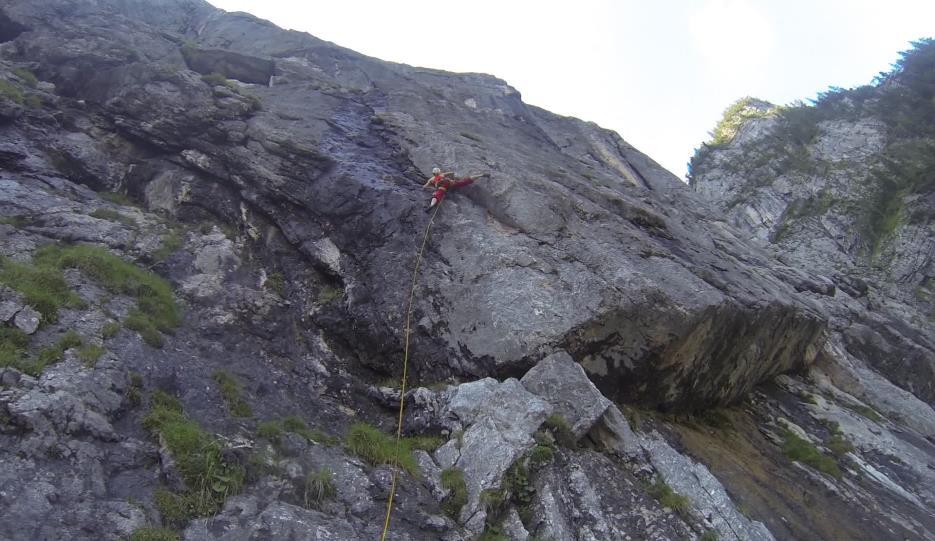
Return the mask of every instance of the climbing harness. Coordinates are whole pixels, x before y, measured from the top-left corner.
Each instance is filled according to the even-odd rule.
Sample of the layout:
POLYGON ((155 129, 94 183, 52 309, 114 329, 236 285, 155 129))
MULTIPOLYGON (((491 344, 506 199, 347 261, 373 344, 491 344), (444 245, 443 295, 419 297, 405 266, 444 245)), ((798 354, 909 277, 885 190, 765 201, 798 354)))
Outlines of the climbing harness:
POLYGON ((404 398, 406 390, 411 324, 412 307, 418 272, 434 219, 442 202, 438 201, 426 227, 420 249, 417 256, 413 272, 412 283, 409 296, 406 317, 403 368, 400 390, 400 400, 398 420, 393 467, 393 477, 387 507, 383 531, 380 540, 385 541, 388 533, 392 511, 392 507, 399 475, 399 467, 398 463, 404 412, 404 398))

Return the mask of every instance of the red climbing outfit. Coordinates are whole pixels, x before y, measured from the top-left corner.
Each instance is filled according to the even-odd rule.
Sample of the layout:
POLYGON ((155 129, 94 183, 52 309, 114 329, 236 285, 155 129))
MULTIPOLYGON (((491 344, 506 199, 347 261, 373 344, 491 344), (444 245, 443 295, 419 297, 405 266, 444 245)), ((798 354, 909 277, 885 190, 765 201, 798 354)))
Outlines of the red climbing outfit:
POLYGON ((473 183, 474 179, 470 177, 456 180, 452 180, 443 175, 434 175, 430 182, 436 189, 433 196, 439 204, 440 203, 449 189, 459 188, 473 183))

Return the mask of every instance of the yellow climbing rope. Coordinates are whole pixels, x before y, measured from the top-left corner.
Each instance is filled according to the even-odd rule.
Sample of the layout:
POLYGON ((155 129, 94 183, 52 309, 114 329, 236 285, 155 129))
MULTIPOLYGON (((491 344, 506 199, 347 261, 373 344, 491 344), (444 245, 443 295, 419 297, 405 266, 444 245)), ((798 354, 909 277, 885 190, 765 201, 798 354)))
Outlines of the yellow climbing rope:
POLYGON ((421 246, 416 259, 408 302, 406 317, 403 368, 400 390, 400 400, 393 469, 393 477, 387 507, 383 531, 381 537, 381 541, 385 541, 389 530, 392 509, 399 473, 398 462, 404 411, 404 397, 406 390, 410 338, 412 306, 419 268, 430 231, 436 215, 441 205, 440 200, 434 210, 426 227, 421 246))

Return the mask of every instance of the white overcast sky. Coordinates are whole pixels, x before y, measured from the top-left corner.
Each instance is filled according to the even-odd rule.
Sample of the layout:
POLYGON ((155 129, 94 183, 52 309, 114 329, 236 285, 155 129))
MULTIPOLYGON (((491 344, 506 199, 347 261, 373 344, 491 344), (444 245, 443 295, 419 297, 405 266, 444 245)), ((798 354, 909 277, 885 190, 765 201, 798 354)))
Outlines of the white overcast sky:
POLYGON ((913 40, 935 36, 935 0, 618 0, 534 1, 508 0, 432 1, 342 0, 319 2, 275 0, 207 0, 226 11, 246 11, 288 29, 299 30, 373 57, 407 64, 448 70, 490 73, 505 80, 522 93, 524 101, 558 113, 591 121, 618 132, 623 138, 682 178, 689 159, 731 102, 747 94, 779 104, 808 99, 831 86, 850 87, 868 83, 881 71, 886 71, 913 40))

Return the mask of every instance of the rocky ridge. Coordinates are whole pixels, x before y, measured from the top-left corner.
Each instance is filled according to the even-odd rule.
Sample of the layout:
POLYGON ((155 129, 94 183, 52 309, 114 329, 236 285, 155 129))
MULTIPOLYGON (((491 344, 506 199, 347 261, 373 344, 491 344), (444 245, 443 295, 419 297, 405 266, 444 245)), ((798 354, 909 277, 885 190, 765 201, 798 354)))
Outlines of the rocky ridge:
POLYGON ((379 383, 398 374, 409 273, 427 220, 421 184, 435 163, 493 177, 451 195, 439 214, 423 263, 412 337, 415 389, 406 394, 412 463, 398 488, 391 539, 551 538, 568 539, 802 538, 818 530, 823 538, 856 538, 857 529, 826 530, 829 520, 858 525, 879 539, 931 538, 932 411, 923 393, 894 387, 875 350, 927 346, 912 327, 869 317, 866 299, 805 266, 782 266, 770 251, 750 244, 701 198, 610 131, 528 106, 507 83, 482 74, 454 74, 382 62, 242 14, 227 14, 197 0, 4 3, 0 8, 0 239, 3 331, 0 403, 0 534, 11 539, 117 539, 158 535, 188 539, 378 539, 391 477, 370 424, 390 431, 399 392, 379 383), (725 456, 751 472, 743 478, 724 470, 710 438, 748 442, 725 456), (848 312, 864 317, 863 354, 856 355, 841 324, 848 312), (827 460, 792 459, 779 450, 799 441, 827 460), (59 294, 49 299, 28 286, 40 279, 59 294), (206 474, 189 465, 195 455, 215 467, 206 474))

